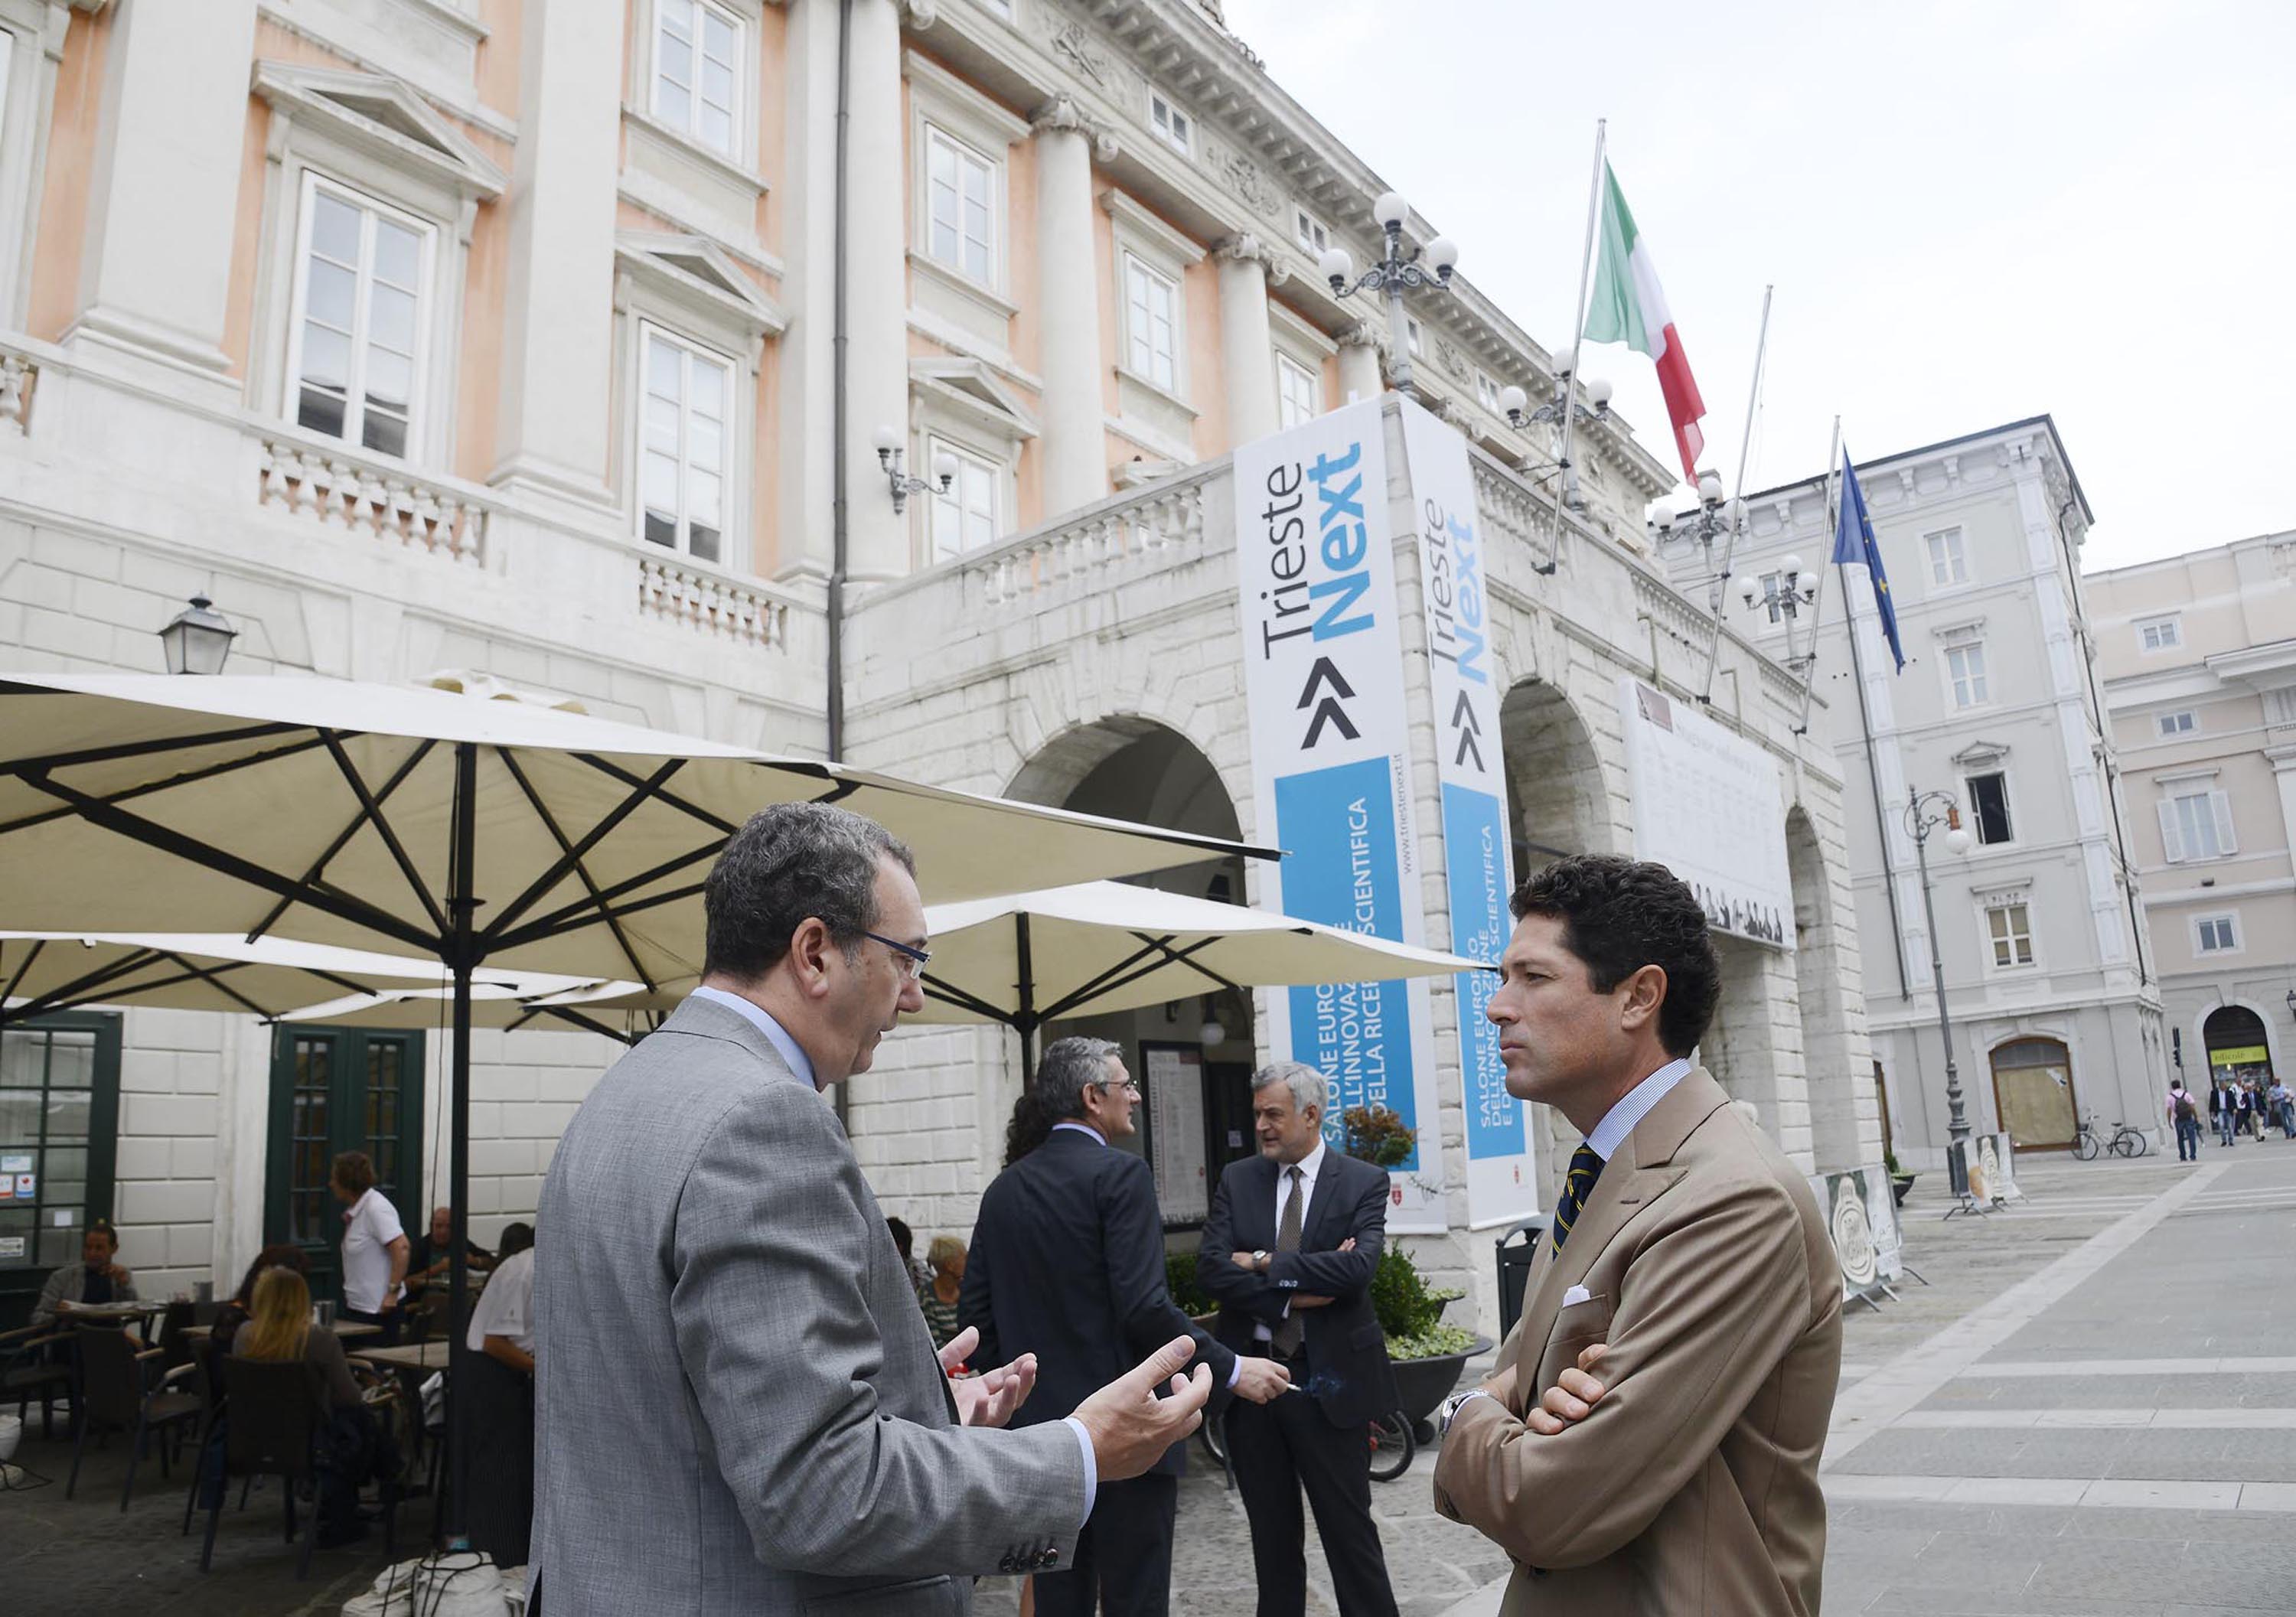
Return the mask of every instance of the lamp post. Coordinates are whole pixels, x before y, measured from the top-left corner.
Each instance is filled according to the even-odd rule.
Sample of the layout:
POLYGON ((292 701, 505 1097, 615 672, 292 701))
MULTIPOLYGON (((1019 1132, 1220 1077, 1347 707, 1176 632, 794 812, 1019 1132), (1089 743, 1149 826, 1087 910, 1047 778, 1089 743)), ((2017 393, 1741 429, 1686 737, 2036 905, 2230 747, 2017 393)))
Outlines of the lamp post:
POLYGON ((208 676, 220 674, 237 631, 224 615, 213 610, 209 598, 196 595, 189 600, 188 607, 159 631, 168 674, 208 676))
POLYGON ((1330 247, 1318 259, 1318 270, 1340 300, 1360 293, 1384 292, 1386 299, 1395 384, 1398 391, 1423 404, 1415 387, 1402 300, 1405 288, 1449 291, 1458 256, 1457 245, 1447 236, 1438 235, 1421 248, 1404 249, 1401 233, 1410 208, 1402 194, 1390 190, 1374 200, 1372 211, 1383 234, 1383 258, 1355 279, 1353 260, 1344 249, 1330 247))
POLYGON ((1948 792, 1911 792, 1906 812, 1906 825, 1915 842, 1946 1072, 1949 1138, 1954 1148, 1965 1149, 1971 1132, 1959 1079, 1926 857, 1926 844, 1931 832, 1939 826, 1947 827, 1944 841, 1948 852, 1956 857, 1965 854, 1972 842, 1969 832, 1961 825, 1957 801, 1948 792))
POLYGON ((1778 570, 1758 580, 1751 576, 1742 581, 1740 594, 1749 610, 1756 605, 1758 598, 1775 614, 1790 622, 1814 601, 1817 587, 1817 574, 1805 571, 1800 555, 1790 553, 1781 558, 1778 570))
MULTIPOLYGON (((873 434, 873 444, 882 467, 887 474, 895 513, 903 513, 909 495, 932 492, 936 482, 905 473, 899 434, 891 428, 880 426, 873 434)), ((939 492, 947 493, 959 469, 955 456, 944 450, 934 456, 932 468, 939 492)))
MULTIPOLYGON (((1499 391, 1500 408, 1512 427, 1522 432, 1538 423, 1571 422, 1587 423, 1607 421, 1613 390, 1611 382, 1602 378, 1581 379, 1578 390, 1570 385, 1579 360, 1575 348, 1558 351, 1554 359, 1555 397, 1532 411, 1525 390, 1511 384, 1499 391), (1582 392, 1588 403, 1579 403, 1573 394, 1582 392)), ((1576 473, 1569 455, 1566 434, 1565 447, 1555 464, 1559 500, 1572 510, 1584 510, 1576 473)))

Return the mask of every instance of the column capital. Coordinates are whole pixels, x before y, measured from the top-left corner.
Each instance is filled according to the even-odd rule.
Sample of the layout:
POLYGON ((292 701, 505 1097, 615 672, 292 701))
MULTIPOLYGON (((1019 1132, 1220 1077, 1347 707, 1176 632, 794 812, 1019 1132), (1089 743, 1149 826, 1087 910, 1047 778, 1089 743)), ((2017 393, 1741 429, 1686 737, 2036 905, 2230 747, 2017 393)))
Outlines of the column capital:
POLYGON ((1216 240, 1210 248, 1210 254, 1218 260, 1231 262, 1257 262, 1264 270, 1268 286, 1272 288, 1282 286, 1289 276, 1289 265, 1256 233, 1245 230, 1229 234, 1216 240))
POLYGON ((1112 162, 1119 154, 1119 145, 1112 129, 1091 117, 1071 95, 1060 92, 1038 107, 1029 119, 1031 131, 1040 135, 1048 132, 1072 133, 1085 135, 1093 144, 1095 157, 1103 163, 1112 162))
POLYGON ((1390 338, 1383 323, 1371 320, 1357 321, 1334 334, 1333 340, 1340 348, 1368 348, 1383 354, 1390 345, 1390 338))

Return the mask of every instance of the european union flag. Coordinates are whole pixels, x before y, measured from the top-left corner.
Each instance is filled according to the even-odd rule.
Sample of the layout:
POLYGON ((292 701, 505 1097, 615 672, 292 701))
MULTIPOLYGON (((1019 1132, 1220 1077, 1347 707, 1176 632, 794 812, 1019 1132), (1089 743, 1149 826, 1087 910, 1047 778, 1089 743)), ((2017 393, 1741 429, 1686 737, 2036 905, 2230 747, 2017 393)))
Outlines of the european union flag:
POLYGON ((1882 631, 1900 673, 1905 665, 1897 618, 1879 548, 1854 468, 1844 449, 1840 507, 1833 560, 1837 563, 1863 562, 1868 569, 1882 631))

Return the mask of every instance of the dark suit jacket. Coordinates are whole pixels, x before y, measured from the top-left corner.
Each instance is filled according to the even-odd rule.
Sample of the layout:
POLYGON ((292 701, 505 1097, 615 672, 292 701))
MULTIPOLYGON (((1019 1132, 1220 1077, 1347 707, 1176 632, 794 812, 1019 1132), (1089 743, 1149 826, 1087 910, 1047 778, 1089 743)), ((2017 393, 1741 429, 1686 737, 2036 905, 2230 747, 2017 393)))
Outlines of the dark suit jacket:
MULTIPOLYGON (((982 1333, 973 1365, 994 1367, 1028 1351, 1038 1355, 1038 1383, 1013 1421, 1016 1426, 1061 1420, 1090 1395, 1177 1335, 1189 1334, 1199 1343, 1196 1360, 1212 1370, 1215 1409, 1223 1403, 1235 1356, 1195 1326, 1172 1302, 1166 1285, 1162 1223, 1147 1161, 1073 1129, 1056 1129, 1046 1143, 1000 1174, 983 1195, 958 1303, 959 1321, 982 1333)), ((1153 1470, 1179 1475, 1185 1469, 1185 1443, 1169 1449, 1153 1470)))
POLYGON ((1382 1248, 1390 1178, 1378 1168, 1328 1149, 1308 1204, 1299 1252, 1275 1255, 1265 1276, 1236 1267, 1232 1253, 1276 1248, 1278 1166, 1265 1155, 1234 1161, 1224 1172, 1204 1227, 1197 1276, 1204 1290, 1222 1304, 1216 1329, 1220 1341, 1239 1353, 1266 1353, 1267 1346, 1254 1343, 1254 1326, 1279 1322, 1294 1293, 1332 1297, 1331 1305, 1302 1311, 1308 1391, 1335 1426, 1357 1426, 1398 1408, 1393 1375, 1368 1291, 1382 1248), (1335 1250, 1350 1237, 1357 1244, 1350 1253, 1335 1250))

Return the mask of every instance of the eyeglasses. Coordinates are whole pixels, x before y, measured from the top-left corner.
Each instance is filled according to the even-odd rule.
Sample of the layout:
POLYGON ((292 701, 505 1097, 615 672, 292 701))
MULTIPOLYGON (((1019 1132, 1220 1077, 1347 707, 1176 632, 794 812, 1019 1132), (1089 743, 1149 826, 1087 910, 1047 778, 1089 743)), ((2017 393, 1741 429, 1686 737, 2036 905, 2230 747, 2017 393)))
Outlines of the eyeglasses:
POLYGON ((903 974, 910 981, 921 981, 931 958, 930 951, 865 930, 864 936, 884 945, 895 954, 903 974))
POLYGON ((1140 1098, 1143 1093, 1138 1081, 1128 1078, 1122 1080, 1103 1080, 1095 1086, 1105 1091, 1111 1088, 1120 1087, 1136 1098, 1140 1098))

